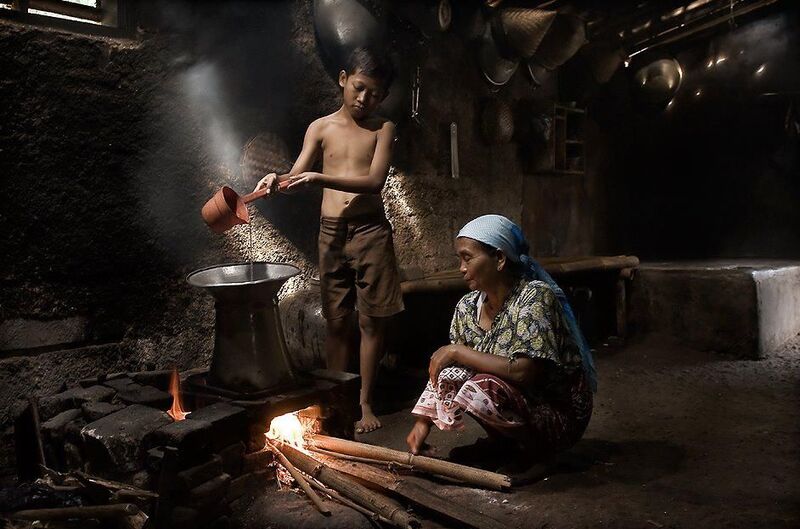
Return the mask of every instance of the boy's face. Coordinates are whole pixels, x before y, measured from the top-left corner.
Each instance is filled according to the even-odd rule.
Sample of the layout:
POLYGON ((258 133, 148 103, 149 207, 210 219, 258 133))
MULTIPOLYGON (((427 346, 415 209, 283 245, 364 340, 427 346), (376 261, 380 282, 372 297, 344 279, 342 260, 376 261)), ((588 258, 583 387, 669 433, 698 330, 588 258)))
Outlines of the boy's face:
POLYGON ((339 76, 339 83, 343 90, 343 103, 354 119, 359 120, 367 117, 374 112, 386 95, 387 91, 382 82, 377 79, 364 74, 359 71, 349 75, 343 70, 339 76))

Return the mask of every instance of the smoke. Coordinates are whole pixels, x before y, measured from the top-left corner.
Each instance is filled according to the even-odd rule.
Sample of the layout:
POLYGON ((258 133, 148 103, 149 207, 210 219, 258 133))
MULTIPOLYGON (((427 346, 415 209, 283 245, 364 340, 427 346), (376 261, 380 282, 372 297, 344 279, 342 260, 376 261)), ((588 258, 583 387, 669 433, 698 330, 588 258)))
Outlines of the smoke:
MULTIPOLYGON (((218 258, 221 251, 229 260, 249 256, 248 238, 229 233, 224 237, 212 237, 201 219, 200 207, 224 184, 241 194, 251 192, 254 183, 241 169, 242 151, 249 138, 267 131, 278 130, 291 118, 289 105, 292 89, 292 43, 290 37, 292 6, 290 2, 245 2, 201 3, 176 1, 158 3, 153 23, 157 30, 152 37, 163 69, 163 82, 154 89, 145 121, 149 144, 137 174, 138 192, 145 213, 141 219, 161 252, 177 263, 196 263, 218 258)), ((271 237, 277 246, 286 246, 290 254, 296 253, 295 248, 277 237, 271 237)))
POLYGON ((234 172, 238 169, 241 147, 244 143, 240 134, 235 128, 231 118, 232 112, 221 87, 219 70, 216 64, 212 62, 202 62, 192 66, 180 76, 180 85, 186 100, 186 108, 195 116, 195 120, 200 126, 206 138, 205 144, 216 165, 228 173, 234 172))

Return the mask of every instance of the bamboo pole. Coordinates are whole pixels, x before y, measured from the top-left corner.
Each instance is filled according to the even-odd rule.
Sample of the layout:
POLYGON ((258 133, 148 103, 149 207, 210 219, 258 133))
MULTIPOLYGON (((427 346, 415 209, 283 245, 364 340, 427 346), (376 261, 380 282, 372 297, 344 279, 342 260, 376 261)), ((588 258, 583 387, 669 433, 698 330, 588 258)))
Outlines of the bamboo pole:
POLYGON ((416 469, 448 477, 471 484, 495 490, 500 490, 511 487, 511 482, 508 476, 446 461, 423 456, 419 456, 383 447, 365 444, 322 435, 314 434, 308 438, 314 447, 348 455, 384 461, 392 461, 412 466, 416 469))
POLYGON ((136 505, 128 503, 118 504, 95 506, 84 506, 53 508, 23 510, 10 514, 9 517, 13 519, 30 520, 54 520, 77 519, 118 519, 137 514, 140 510, 136 505))
POLYGON ((447 518, 476 529, 508 529, 505 525, 463 504, 439 495, 428 485, 414 481, 408 480, 391 472, 362 463, 338 460, 334 457, 324 457, 323 462, 336 470, 349 474, 402 496, 415 503, 439 513, 447 518))
POLYGON ((420 522, 412 516, 396 501, 356 483, 351 479, 319 462, 310 456, 287 444, 281 443, 275 445, 297 468, 369 510, 377 513, 391 522, 394 526, 404 529, 415 529, 420 527, 420 522))
POLYGON ((391 522, 378 514, 348 499, 340 494, 335 490, 325 486, 314 478, 310 478, 309 483, 315 488, 332 499, 347 507, 351 508, 364 515, 372 521, 381 522, 391 525, 391 522))
POLYGON ((589 271, 616 270, 627 268, 633 268, 639 266, 639 259, 634 256, 619 255, 619 256, 590 258, 577 261, 556 263, 543 266, 550 274, 564 274, 589 271))
MULTIPOLYGON (((636 256, 620 255, 618 256, 590 256, 543 258, 539 262, 548 273, 556 275, 569 274, 579 272, 617 270, 637 267, 640 261, 636 256)), ((404 294, 423 292, 430 292, 464 290, 468 288, 459 270, 453 269, 434 273, 425 277, 403 281, 400 286, 404 294)))
POLYGON ((331 511, 324 505, 322 500, 311 487, 306 479, 298 470, 268 438, 266 443, 269 448, 278 458, 281 464, 288 470, 299 486, 312 502, 320 513, 326 516, 331 516, 331 511))
POLYGON ((341 459, 358 462, 365 463, 389 466, 391 468, 396 468, 404 470, 413 470, 412 466, 392 461, 388 461, 354 456, 335 452, 312 446, 307 446, 306 449, 325 455, 334 457, 341 459))

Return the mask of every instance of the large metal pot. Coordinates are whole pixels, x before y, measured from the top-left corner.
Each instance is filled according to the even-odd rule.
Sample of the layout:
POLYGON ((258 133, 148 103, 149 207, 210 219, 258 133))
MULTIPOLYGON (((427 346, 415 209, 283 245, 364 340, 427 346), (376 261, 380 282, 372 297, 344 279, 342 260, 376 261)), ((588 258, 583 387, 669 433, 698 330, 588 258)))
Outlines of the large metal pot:
POLYGON ((233 263, 216 265, 194 271, 186 277, 189 284, 203 289, 214 297, 216 318, 214 351, 209 374, 209 384, 238 393, 252 393, 294 385, 295 379, 288 357, 278 308, 277 293, 285 281, 299 273, 299 269, 291 265, 278 263, 257 262, 253 263, 233 263))

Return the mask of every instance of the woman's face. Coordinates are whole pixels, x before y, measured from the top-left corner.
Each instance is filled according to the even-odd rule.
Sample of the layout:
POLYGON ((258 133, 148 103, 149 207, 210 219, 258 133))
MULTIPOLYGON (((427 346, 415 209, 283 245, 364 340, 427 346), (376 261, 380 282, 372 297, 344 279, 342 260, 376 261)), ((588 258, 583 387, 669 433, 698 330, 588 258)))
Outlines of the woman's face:
POLYGON ((485 291, 492 288, 501 281, 501 273, 502 266, 499 251, 491 254, 476 240, 465 237, 457 237, 455 244, 455 249, 460 261, 459 269, 470 289, 485 291))

